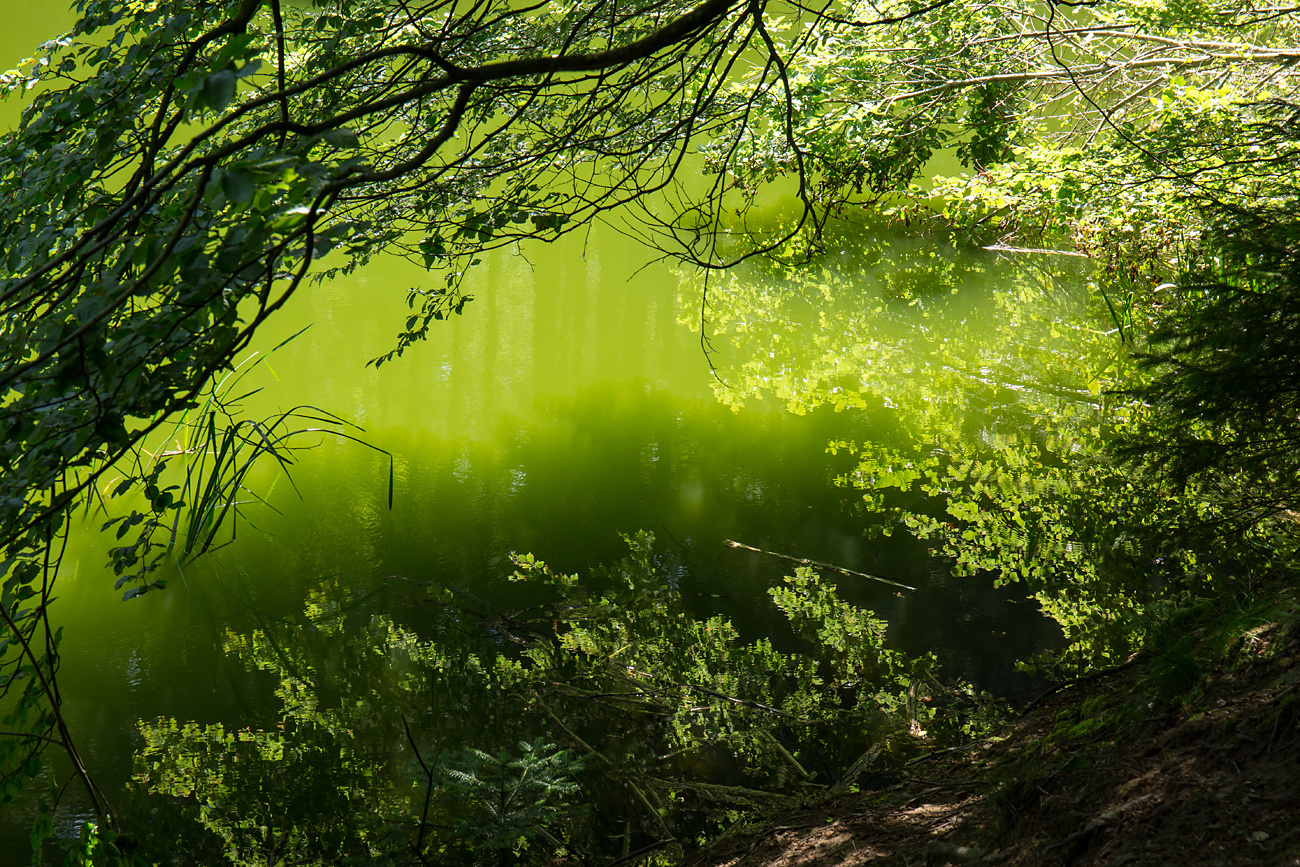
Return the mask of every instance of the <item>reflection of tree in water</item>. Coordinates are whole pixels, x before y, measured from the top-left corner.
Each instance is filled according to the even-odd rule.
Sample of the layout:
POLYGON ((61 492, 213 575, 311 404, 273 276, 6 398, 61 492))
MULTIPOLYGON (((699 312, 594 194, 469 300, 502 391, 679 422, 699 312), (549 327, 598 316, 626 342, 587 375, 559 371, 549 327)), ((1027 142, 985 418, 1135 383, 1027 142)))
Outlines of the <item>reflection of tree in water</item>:
MULTIPOLYGON (((1100 391, 1120 372, 1122 348, 1110 334, 1103 302, 1091 293, 1077 260, 1003 260, 982 252, 957 249, 934 239, 849 229, 827 246, 838 249, 810 261, 754 260, 728 273, 708 276, 707 335, 720 347, 718 399, 733 406, 772 400, 798 413, 826 404, 837 409, 891 409, 910 428, 996 425, 1000 415, 1018 407, 1020 415, 1006 420, 1022 428, 1028 416, 1055 416, 1072 409, 1091 414, 1106 402, 1100 391)), ((698 326, 698 299, 704 278, 686 275, 681 282, 682 320, 698 326)))
POLYGON ((142 842, 170 852, 179 839, 197 863, 263 864, 426 859, 426 863, 534 863, 569 852, 615 856, 662 843, 665 858, 753 810, 848 788, 864 771, 885 772, 918 746, 907 732, 927 731, 933 744, 963 733, 933 699, 944 694, 930 676, 933 658, 910 659, 883 647, 885 624, 802 570, 770 594, 806 647, 806 653, 780 653, 765 639, 744 642, 726 619, 690 617, 647 535, 629 540, 633 552, 620 565, 583 579, 557 573, 527 555, 516 559, 517 578, 547 589, 552 601, 524 613, 502 614, 463 591, 424 586, 429 623, 418 636, 381 616, 358 618, 350 589, 334 584, 314 592, 302 619, 227 638, 226 651, 275 678, 282 707, 275 721, 242 732, 166 719, 143 725, 136 777, 138 801, 151 813, 156 836, 142 842))
MULTIPOLYGON (((1128 493, 1138 481, 1102 456, 1112 432, 1131 423, 1138 409, 1134 401, 1106 391, 1131 373, 1102 298, 1093 292, 1077 260, 1019 256, 1005 261, 928 240, 863 232, 840 239, 841 252, 803 263, 756 262, 747 270, 709 279, 709 335, 736 364, 721 363, 719 399, 737 407, 771 400, 798 414, 824 405, 889 419, 886 435, 868 441, 834 440, 828 449, 853 455, 857 465, 839 480, 862 493, 861 507, 880 535, 900 526, 954 564, 956 576, 984 575, 999 584, 1021 580, 1075 643, 1075 656, 1105 658, 1128 652, 1137 636, 1131 623, 1151 594, 1130 555, 1137 537, 1168 520, 1169 513, 1128 493), (1105 588, 1117 586, 1133 591, 1116 600, 1105 588)), ((995 597, 961 595, 966 614, 995 597)), ((700 289, 687 278, 684 293, 700 289)))
POLYGON ((284 622, 247 634, 227 634, 226 650, 247 665, 273 674, 283 709, 274 724, 262 730, 227 731, 222 727, 166 720, 140 725, 145 741, 137 760, 136 782, 152 792, 171 796, 172 809, 152 807, 167 820, 157 831, 160 844, 176 834, 199 843, 193 862, 205 863, 197 852, 208 851, 216 864, 226 855, 236 864, 269 864, 284 860, 312 862, 374 854, 390 846, 393 833, 405 837, 411 783, 400 774, 401 719, 419 706, 425 669, 437 661, 413 635, 376 616, 367 623, 347 623, 348 591, 334 586, 312 593, 304 617, 296 623, 284 622))

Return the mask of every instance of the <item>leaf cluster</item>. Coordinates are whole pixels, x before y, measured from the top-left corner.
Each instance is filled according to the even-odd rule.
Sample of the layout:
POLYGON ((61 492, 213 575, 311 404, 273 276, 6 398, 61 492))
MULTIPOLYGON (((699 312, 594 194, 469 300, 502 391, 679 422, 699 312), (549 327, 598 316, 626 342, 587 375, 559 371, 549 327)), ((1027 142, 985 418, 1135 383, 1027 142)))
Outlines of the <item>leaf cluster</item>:
POLYGON ((229 635, 228 650, 275 675, 283 708, 271 724, 239 731, 168 720, 145 724, 136 777, 145 810, 167 835, 206 840, 240 864, 291 858, 307 863, 354 858, 423 860, 427 863, 541 863, 565 853, 609 857, 655 844, 679 853, 745 815, 848 789, 863 773, 884 771, 915 748, 909 730, 928 729, 940 739, 951 723, 925 698, 938 694, 929 659, 911 660, 884 646, 884 623, 838 599, 832 589, 802 569, 771 595, 804 641, 804 651, 780 652, 766 639, 744 640, 723 618, 693 616, 656 564, 650 536, 633 537, 628 560, 578 581, 526 555, 516 557, 517 578, 552 590, 553 601, 525 612, 498 613, 470 594, 428 585, 430 620, 418 634, 377 616, 356 624, 360 612, 343 587, 317 592, 300 626, 229 635))

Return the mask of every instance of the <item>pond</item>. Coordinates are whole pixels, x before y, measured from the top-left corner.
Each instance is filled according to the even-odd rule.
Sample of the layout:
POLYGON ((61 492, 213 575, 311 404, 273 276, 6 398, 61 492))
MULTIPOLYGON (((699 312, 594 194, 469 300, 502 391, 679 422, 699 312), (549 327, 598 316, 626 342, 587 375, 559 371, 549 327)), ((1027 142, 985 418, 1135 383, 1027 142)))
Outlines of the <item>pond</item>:
MULTIPOLYGON (((306 287, 260 336, 244 386, 262 389, 242 404, 249 419, 306 404, 348 419, 365 445, 324 435, 306 435, 289 476, 267 462, 248 481, 252 495, 232 543, 174 572, 167 589, 123 604, 104 565, 111 537, 96 532, 105 515, 88 514, 64 561, 54 615, 65 632, 61 678, 66 715, 98 783, 114 798, 131 778, 143 742, 138 723, 167 719, 236 729, 272 725, 283 700, 274 677, 227 650, 250 636, 285 634, 316 623, 303 612, 341 605, 355 624, 376 613, 419 634, 429 619, 418 592, 428 581, 471 592, 486 606, 505 611, 535 601, 509 579, 512 552, 530 552, 563 572, 581 573, 624 556, 624 536, 644 530, 655 535, 660 569, 692 613, 730 618, 743 637, 798 644, 766 592, 792 570, 790 562, 727 543, 828 563, 916 588, 910 591, 852 574, 826 573, 843 597, 888 621, 890 645, 914 654, 936 653, 944 674, 1003 694, 1029 688, 1013 663, 1054 642, 1059 632, 1018 589, 951 575, 946 565, 901 533, 871 538, 862 492, 845 482, 857 464, 851 452, 832 443, 893 443, 901 425, 943 425, 976 438, 1034 423, 1037 402, 1068 396, 1085 404, 1116 355, 1075 275, 1027 256, 999 258, 878 230, 846 228, 814 266, 781 269, 755 265, 711 281, 705 306, 701 276, 671 268, 609 227, 597 227, 588 237, 491 255, 469 278, 470 304, 402 358, 377 370, 365 362, 390 349, 405 315, 405 291, 432 278, 404 261, 383 261, 327 285, 306 287), (268 351, 306 325, 307 331, 268 355, 268 351), (389 459, 396 481, 389 506, 389 459)), ((0 813, 0 840, 24 840, 36 807, 29 801, 0 813)), ((11 62, 13 45, 46 37, 55 21, 44 19, 9 32, 0 66, 11 62)), ((0 866, 27 862, 25 854, 0 845, 0 866)), ((69 793, 65 824, 77 818, 76 794, 69 793)))

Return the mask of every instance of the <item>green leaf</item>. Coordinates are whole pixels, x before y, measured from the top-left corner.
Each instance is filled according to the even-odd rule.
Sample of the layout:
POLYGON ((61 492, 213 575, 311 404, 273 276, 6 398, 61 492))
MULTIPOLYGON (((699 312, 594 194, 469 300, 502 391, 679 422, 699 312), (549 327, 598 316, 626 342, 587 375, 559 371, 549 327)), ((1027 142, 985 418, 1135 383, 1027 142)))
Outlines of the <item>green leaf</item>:
POLYGON ((235 74, 237 78, 245 78, 256 74, 261 68, 264 62, 259 58, 254 58, 238 70, 235 74))
POLYGON ((251 201, 256 191, 256 185, 252 175, 242 169, 229 169, 224 172, 221 181, 222 189, 229 201, 241 204, 245 204, 251 201))
POLYGON ((233 100, 237 87, 237 78, 235 72, 229 69, 224 69, 205 78, 199 98, 200 104, 216 111, 221 111, 233 100))
POLYGON ((360 147, 360 142, 358 136, 353 130, 346 128, 339 128, 325 132, 319 139, 335 147, 343 149, 350 149, 360 147))

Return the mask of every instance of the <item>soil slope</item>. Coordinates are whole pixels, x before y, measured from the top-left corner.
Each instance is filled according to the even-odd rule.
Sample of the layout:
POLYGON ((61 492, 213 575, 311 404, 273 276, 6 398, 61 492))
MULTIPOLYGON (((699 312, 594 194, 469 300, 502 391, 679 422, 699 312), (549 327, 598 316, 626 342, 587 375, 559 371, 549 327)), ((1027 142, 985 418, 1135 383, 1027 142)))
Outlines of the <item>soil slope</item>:
POLYGON ((808 867, 945 864, 1054 865, 1300 865, 1300 640, 1294 595, 1289 593, 1272 620, 1227 636, 1199 636, 1189 652, 1187 641, 1106 676, 1089 679, 1049 696, 995 736, 954 750, 933 753, 907 764, 902 781, 886 789, 863 792, 822 803, 730 836, 686 862, 692 867, 808 867))

